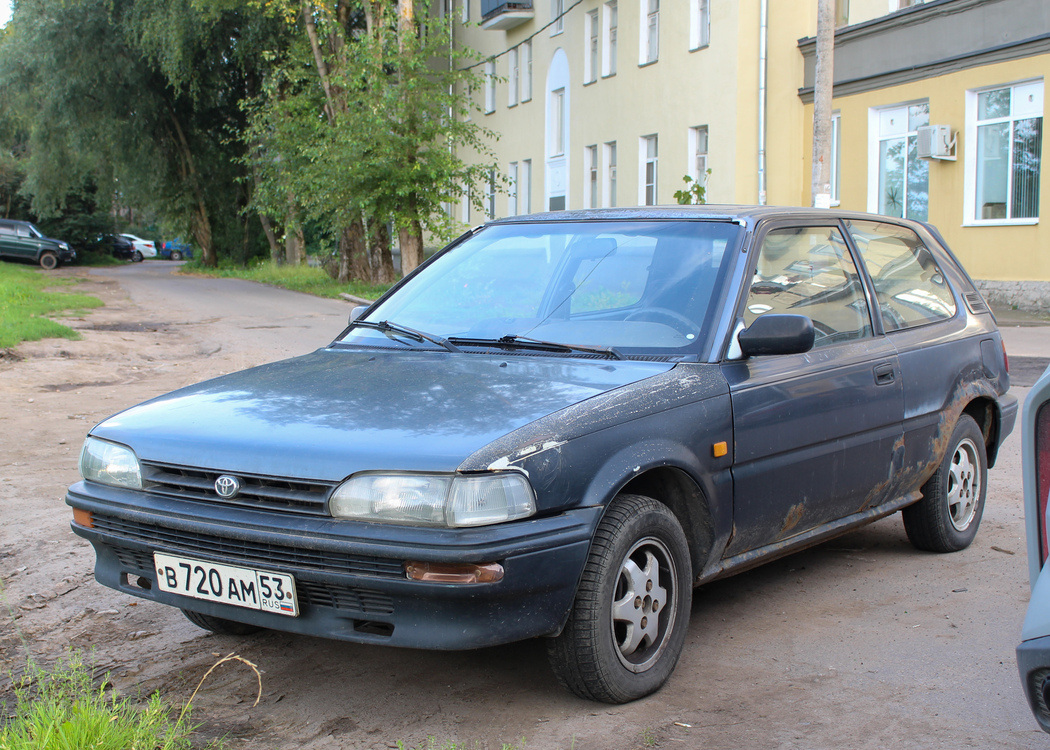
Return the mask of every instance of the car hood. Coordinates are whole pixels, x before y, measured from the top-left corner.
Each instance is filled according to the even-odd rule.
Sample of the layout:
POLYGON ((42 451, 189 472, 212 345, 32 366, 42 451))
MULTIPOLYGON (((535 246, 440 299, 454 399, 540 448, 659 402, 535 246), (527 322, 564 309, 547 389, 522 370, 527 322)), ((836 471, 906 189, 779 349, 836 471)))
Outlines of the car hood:
POLYGON ((510 432, 550 414, 597 395, 670 370, 674 363, 435 352, 379 352, 333 348, 235 373, 170 393, 122 412, 96 426, 91 435, 133 447, 140 459, 212 470, 336 481, 362 470, 454 471, 467 456, 510 432))

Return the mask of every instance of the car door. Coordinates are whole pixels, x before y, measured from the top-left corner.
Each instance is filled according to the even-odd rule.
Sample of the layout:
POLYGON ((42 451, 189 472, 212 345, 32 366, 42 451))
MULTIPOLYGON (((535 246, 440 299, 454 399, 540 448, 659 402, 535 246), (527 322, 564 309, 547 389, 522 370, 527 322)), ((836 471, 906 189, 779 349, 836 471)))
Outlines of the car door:
POLYGON ((18 240, 14 223, 0 222, 0 255, 11 257, 20 257, 18 246, 18 240))
POLYGON ((802 314, 812 319, 817 337, 812 351, 799 354, 757 356, 733 361, 731 352, 721 366, 730 388, 735 436, 734 483, 734 532, 725 554, 729 556, 777 543, 834 520, 862 512, 886 500, 889 481, 901 459, 903 399, 899 362, 894 348, 873 324, 869 294, 839 225, 835 223, 775 225, 760 229, 751 263, 755 273, 739 312, 744 326, 765 313, 802 314))

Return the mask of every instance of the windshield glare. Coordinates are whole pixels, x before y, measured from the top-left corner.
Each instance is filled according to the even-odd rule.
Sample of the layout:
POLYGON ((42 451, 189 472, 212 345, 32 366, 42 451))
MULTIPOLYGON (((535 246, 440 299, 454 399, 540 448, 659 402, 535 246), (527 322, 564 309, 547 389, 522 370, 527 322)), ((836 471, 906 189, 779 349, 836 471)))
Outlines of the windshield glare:
MULTIPOLYGON (((630 354, 677 355, 695 348, 707 318, 710 300, 724 273, 726 250, 735 246, 742 229, 733 223, 707 221, 600 222, 527 223, 490 226, 439 257, 367 317, 367 321, 386 321, 448 339, 495 339, 514 335, 578 346, 612 347, 630 354)), ((369 345, 419 345, 379 331, 352 327, 341 341, 369 345)))

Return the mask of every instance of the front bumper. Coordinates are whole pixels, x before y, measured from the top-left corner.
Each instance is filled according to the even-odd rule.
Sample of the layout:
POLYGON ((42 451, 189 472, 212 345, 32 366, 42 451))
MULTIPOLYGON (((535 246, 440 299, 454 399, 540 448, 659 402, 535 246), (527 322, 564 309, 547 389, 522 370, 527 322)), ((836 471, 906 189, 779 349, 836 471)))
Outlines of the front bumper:
POLYGON ((73 523, 72 530, 92 543, 96 552, 95 577, 100 583, 129 594, 218 617, 279 630, 351 641, 430 649, 465 649, 506 643, 559 631, 567 617, 602 508, 583 508, 554 516, 470 529, 428 529, 348 521, 182 500, 80 482, 69 489, 67 504, 92 514, 92 528, 73 523), (286 573, 295 577, 301 616, 291 617, 190 598, 158 590, 152 554, 159 551, 219 563, 286 573), (428 583, 406 579, 405 561, 480 563, 499 562, 506 572, 500 582, 479 584, 428 583))

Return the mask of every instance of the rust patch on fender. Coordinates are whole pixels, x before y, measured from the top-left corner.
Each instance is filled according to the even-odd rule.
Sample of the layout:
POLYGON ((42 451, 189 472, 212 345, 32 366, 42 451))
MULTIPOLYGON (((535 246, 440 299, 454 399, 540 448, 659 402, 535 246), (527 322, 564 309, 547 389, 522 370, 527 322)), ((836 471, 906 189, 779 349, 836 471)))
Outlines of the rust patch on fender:
POLYGON ((804 503, 798 503, 790 508, 788 512, 781 530, 781 535, 788 533, 798 525, 802 519, 804 510, 804 503))

